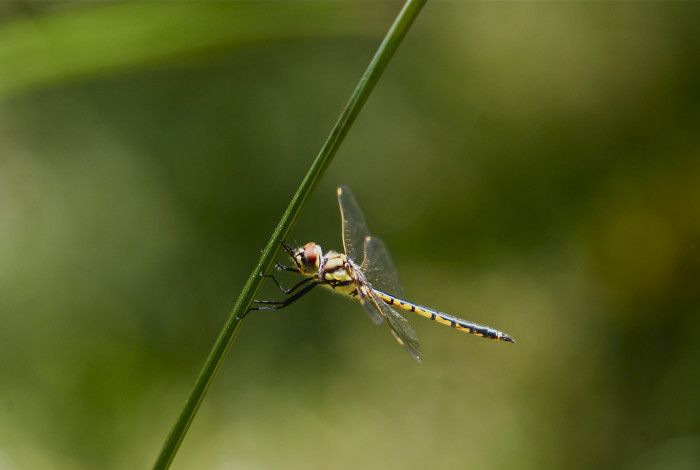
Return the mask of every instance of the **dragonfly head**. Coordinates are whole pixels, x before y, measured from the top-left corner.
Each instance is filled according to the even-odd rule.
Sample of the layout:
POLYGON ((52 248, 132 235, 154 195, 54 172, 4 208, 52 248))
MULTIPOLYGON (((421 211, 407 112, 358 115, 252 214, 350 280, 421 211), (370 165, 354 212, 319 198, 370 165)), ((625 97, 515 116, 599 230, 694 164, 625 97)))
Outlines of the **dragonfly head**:
POLYGON ((310 242, 301 247, 291 250, 290 255, 296 265, 299 269, 301 274, 306 275, 314 275, 318 273, 323 256, 322 247, 312 242, 310 242))

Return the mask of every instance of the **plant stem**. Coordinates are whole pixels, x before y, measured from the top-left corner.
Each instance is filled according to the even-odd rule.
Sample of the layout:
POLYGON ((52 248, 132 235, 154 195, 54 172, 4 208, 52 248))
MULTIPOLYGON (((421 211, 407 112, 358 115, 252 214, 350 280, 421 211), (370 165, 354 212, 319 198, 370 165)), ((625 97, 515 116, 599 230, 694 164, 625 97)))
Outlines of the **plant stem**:
POLYGON ((268 271, 277 254, 280 244, 289 234, 305 203, 342 142, 392 56, 427 0, 408 0, 400 11, 359 82, 322 148, 310 167, 279 222, 262 253, 257 264, 251 273, 227 320, 202 368, 191 393, 161 450, 153 469, 165 469, 169 467, 213 379, 222 363, 226 353, 236 337, 244 320, 244 315, 264 279, 258 274, 268 271))

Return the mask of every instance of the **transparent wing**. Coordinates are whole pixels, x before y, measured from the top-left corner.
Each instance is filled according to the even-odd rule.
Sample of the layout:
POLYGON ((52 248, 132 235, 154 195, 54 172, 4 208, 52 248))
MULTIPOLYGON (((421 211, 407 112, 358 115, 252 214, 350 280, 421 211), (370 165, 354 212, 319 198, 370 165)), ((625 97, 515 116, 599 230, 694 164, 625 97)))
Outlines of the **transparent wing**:
POLYGON ((364 247, 365 239, 370 235, 362 212, 350 189, 346 186, 341 186, 337 188, 337 193, 341 216, 343 245, 346 255, 357 263, 361 264, 364 260, 364 247))
POLYGON ((379 310, 387 321, 388 326, 395 338, 416 361, 421 362, 421 357, 420 344, 416 334, 408 321, 398 312, 378 298, 370 293, 367 299, 367 303, 371 302, 377 310, 379 310))
POLYGON ((379 325, 383 323, 384 319, 384 315, 375 305, 374 301, 370 297, 364 296, 360 298, 360 302, 367 312, 370 318, 374 324, 379 325))
POLYGON ((374 324, 379 325, 384 321, 384 315, 375 307, 368 294, 371 293, 371 288, 366 279, 363 273, 355 263, 351 259, 347 261, 351 267, 350 273, 353 279, 356 290, 356 297, 367 312, 374 324))
POLYGON ((365 256, 362 270, 367 281, 374 287, 385 292, 399 297, 403 297, 403 289, 396 270, 388 251, 384 243, 380 238, 374 236, 370 236, 365 238, 364 250, 365 256))

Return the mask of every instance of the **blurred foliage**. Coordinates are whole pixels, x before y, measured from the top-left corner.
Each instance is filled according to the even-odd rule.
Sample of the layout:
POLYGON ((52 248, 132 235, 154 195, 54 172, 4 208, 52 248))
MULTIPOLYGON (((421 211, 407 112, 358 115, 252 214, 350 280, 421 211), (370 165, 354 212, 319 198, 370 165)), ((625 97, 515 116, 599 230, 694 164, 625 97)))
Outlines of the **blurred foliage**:
MULTIPOLYGON (((700 273, 700 35, 697 4, 434 3, 422 12, 298 224, 293 242, 315 241, 330 249, 340 245, 334 186, 348 183, 361 203, 372 229, 390 245, 410 299, 506 330, 518 339, 517 345, 493 344, 411 317, 423 343, 424 364, 418 367, 383 328, 374 328, 360 307, 319 291, 284 312, 250 317, 175 461, 174 468, 465 468, 610 468, 687 469, 700 467, 699 279, 700 273)), ((18 3, 0 4, 0 370, 0 468, 125 468, 150 466, 258 253, 400 5, 395 3, 18 3)))
POLYGON ((185 59, 253 43, 304 37, 339 36, 366 33, 377 19, 358 4, 339 9, 328 3, 297 3, 293 2, 270 4, 247 2, 210 2, 205 7, 193 2, 173 2, 165 8, 163 3, 153 2, 123 3, 105 3, 87 8, 82 4, 58 3, 28 3, 12 4, 23 5, 26 15, 13 15, 0 30, 0 63, 8 64, 0 78, 0 97, 9 92, 46 83, 160 63, 166 60, 185 59))

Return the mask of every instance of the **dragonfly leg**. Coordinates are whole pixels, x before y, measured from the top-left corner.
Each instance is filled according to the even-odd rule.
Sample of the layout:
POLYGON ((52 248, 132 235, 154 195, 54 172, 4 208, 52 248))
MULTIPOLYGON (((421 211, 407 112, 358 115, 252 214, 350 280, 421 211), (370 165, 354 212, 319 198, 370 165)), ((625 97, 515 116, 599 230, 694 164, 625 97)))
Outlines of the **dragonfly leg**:
POLYGON ((300 272, 298 268, 294 267, 286 266, 278 262, 278 263, 275 264, 275 268, 280 271, 285 271, 298 273, 300 272))
POLYGON ((298 300, 313 289, 319 282, 315 282, 306 286, 289 297, 282 301, 254 300, 255 306, 249 308, 246 314, 251 311, 262 310, 275 310, 284 308, 298 300))
POLYGON ((261 271, 260 276, 264 278, 270 278, 280 290, 283 294, 289 295, 291 294, 303 285, 313 280, 313 278, 309 277, 305 278, 298 282, 289 289, 284 289, 278 281, 273 275, 267 274, 263 274, 261 271))

